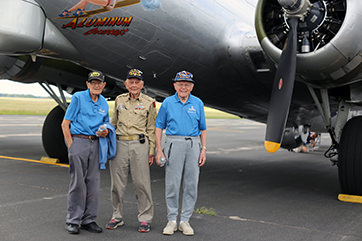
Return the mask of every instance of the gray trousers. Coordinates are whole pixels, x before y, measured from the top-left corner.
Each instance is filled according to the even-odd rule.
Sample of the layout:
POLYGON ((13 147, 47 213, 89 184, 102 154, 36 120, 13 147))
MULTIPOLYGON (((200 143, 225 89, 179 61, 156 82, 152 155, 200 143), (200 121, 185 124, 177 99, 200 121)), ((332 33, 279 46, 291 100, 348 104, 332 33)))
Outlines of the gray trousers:
POLYGON ((74 137, 73 142, 69 150, 69 168, 71 180, 70 182, 68 196, 68 211, 66 219, 66 223, 78 224, 88 224, 96 220, 98 209, 98 203, 100 183, 99 162, 99 148, 98 139, 93 141, 76 137, 74 137))
POLYGON ((128 174, 130 172, 135 191, 138 204, 138 221, 141 222, 151 223, 154 215, 154 207, 152 199, 150 173, 148 160, 149 150, 148 140, 146 138, 146 142, 142 144, 138 141, 127 141, 117 140, 117 153, 115 158, 110 161, 111 185, 111 195, 113 210, 112 219, 119 220, 123 219, 123 201, 124 195, 128 181, 128 174))
POLYGON ((167 161, 166 165, 165 186, 165 193, 168 216, 168 221, 177 221, 180 187, 183 173, 183 189, 182 208, 180 220, 187 223, 192 215, 197 198, 199 174, 199 169, 198 162, 201 150, 200 137, 171 136, 167 136, 164 151, 167 161))

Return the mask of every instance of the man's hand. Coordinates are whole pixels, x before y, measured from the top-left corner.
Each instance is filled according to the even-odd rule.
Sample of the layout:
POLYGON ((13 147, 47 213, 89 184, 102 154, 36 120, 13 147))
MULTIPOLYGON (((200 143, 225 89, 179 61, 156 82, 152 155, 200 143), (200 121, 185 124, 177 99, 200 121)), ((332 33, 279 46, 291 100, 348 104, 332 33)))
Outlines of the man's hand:
POLYGON ((205 164, 206 160, 206 150, 204 149, 202 149, 199 160, 199 167, 203 166, 205 164))
POLYGON ((161 149, 159 152, 157 149, 156 160, 156 164, 159 166, 161 166, 161 163, 158 161, 162 158, 166 159, 164 154, 161 149))
POLYGON ((154 161, 155 156, 153 155, 149 155, 149 166, 153 166, 152 165, 154 161))
POLYGON ((108 129, 102 131, 100 131, 102 132, 98 131, 96 133, 98 137, 102 137, 102 138, 106 137, 109 133, 108 129))
POLYGON ((71 141, 67 142, 68 150, 68 152, 71 146, 73 141, 71 138, 71 141))

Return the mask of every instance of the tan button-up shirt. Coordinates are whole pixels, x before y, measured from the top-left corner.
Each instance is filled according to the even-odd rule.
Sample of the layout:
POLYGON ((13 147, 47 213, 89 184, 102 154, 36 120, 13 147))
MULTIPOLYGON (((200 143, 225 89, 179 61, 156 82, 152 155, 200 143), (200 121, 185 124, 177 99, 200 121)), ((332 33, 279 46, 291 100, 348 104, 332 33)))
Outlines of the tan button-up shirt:
POLYGON ((131 100, 129 93, 125 93, 118 96, 115 100, 115 104, 113 113, 111 121, 116 130, 117 135, 125 136, 129 136, 143 134, 148 137, 149 141, 149 155, 155 155, 155 129, 156 109, 156 105, 154 99, 146 95, 141 93, 139 97, 135 100, 131 100))

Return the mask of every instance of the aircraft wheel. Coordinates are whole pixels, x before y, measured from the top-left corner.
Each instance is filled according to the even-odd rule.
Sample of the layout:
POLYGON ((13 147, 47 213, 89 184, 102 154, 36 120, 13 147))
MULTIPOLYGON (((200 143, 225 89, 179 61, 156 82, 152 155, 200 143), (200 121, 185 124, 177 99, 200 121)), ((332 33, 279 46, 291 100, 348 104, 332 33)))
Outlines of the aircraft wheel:
POLYGON ((57 158, 63 163, 69 163, 68 156, 68 151, 67 147, 65 143, 64 136, 61 128, 61 124, 63 120, 65 113, 63 109, 59 106, 56 106, 47 116, 44 122, 42 132, 42 140, 44 149, 49 157, 57 158))
POLYGON ((355 117, 348 121, 343 129, 338 151, 339 154, 338 159, 339 179, 343 194, 362 195, 362 116, 358 116, 360 117, 355 117))
POLYGON ((283 141, 282 139, 281 147, 285 149, 291 150, 298 147, 302 145, 302 140, 300 136, 299 135, 296 139, 295 134, 292 128, 286 128, 284 132, 283 141))

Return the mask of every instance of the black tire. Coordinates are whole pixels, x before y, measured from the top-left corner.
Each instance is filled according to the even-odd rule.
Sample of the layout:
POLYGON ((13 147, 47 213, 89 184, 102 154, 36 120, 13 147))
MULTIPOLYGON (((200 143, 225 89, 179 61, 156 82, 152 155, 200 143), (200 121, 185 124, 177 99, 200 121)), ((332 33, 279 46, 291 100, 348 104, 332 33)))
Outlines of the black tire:
POLYGON ((63 133, 61 128, 61 124, 63 120, 65 113, 63 109, 59 106, 56 106, 47 116, 44 122, 42 132, 42 137, 43 147, 48 156, 54 158, 58 158, 61 163, 69 163, 67 146, 66 146, 63 133))
POLYGON ((339 179, 342 191, 342 193, 347 194, 358 195, 362 195, 362 116, 352 118, 352 119, 348 121, 343 129, 341 138, 338 150, 339 155, 338 159, 338 163, 339 179))
POLYGON ((300 136, 299 135, 296 139, 295 137, 295 133, 294 133, 291 128, 286 128, 284 132, 283 141, 282 139, 281 147, 285 149, 291 150, 300 146, 301 146, 302 142, 302 140, 300 136))

